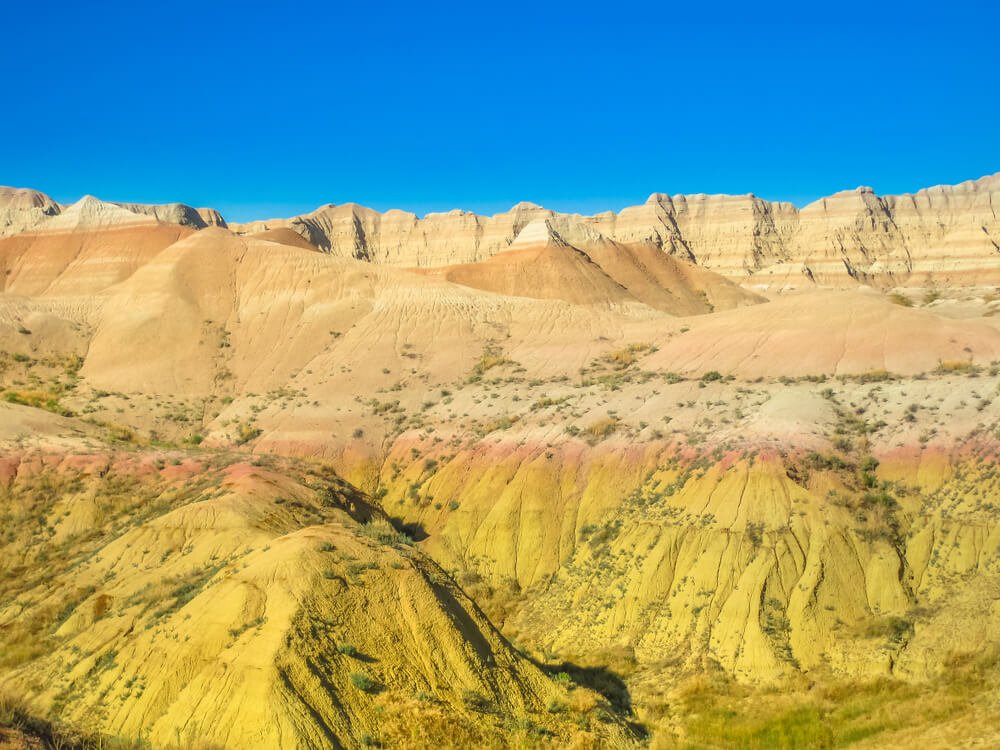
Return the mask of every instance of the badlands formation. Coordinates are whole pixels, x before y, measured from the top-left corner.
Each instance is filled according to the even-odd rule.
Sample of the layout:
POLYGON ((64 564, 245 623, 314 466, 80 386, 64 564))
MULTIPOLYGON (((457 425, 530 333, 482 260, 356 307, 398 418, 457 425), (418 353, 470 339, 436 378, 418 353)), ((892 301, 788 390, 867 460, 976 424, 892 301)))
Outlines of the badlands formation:
POLYGON ((0 187, 0 727, 0 745, 242 748, 421 747, 986 747, 1000 745, 1000 317, 1000 174, 961 184, 883 198, 863 187, 798 208, 749 196, 653 196, 643 205, 593 216, 563 215, 525 202, 491 218, 460 211, 424 216, 332 204, 296 218, 235 224, 210 209, 108 203, 89 196, 66 207, 35 191, 0 187))

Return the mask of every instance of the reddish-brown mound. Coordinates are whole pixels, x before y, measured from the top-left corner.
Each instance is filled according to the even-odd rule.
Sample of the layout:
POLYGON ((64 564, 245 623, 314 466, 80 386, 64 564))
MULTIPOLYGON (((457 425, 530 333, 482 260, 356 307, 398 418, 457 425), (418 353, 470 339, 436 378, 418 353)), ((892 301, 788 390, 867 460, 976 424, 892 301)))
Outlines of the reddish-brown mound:
POLYGON ((634 299, 627 289, 612 279, 584 253, 566 244, 551 241, 503 252, 483 262, 458 265, 427 271, 431 275, 465 286, 511 296, 519 296, 540 299, 559 299, 576 304, 620 303, 634 299))
POLYGON ((92 294, 125 279, 166 247, 196 230, 175 224, 148 224, 106 227, 81 231, 55 232, 26 232, 0 240, 0 290, 17 295, 92 294))
POLYGON ((656 309, 676 315, 691 315, 761 303, 765 299, 747 291, 713 272, 670 255, 650 243, 624 244, 608 241, 588 243, 585 251, 590 258, 599 265, 610 278, 627 289, 638 300, 656 309))
POLYGON ((279 228, 269 229, 249 235, 252 238, 289 246, 315 251, 319 251, 319 249, 295 231, 287 227, 277 227, 279 228))
POLYGON ((480 262, 429 269, 421 272, 465 286, 505 295, 545 299, 557 299, 574 304, 640 302, 655 309, 675 315, 693 315, 764 302, 762 298, 741 288, 712 272, 668 255, 650 244, 625 245, 601 239, 583 244, 585 249, 579 249, 554 236, 544 241, 530 244, 515 243, 511 249, 480 262))

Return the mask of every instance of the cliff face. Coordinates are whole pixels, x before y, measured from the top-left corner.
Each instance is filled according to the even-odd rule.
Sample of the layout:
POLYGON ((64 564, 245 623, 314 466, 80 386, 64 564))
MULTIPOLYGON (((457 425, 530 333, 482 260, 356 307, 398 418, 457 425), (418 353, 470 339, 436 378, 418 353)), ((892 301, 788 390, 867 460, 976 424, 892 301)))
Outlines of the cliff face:
POLYGON ((618 214, 609 213, 594 217, 597 229, 620 242, 650 241, 670 254, 688 258, 720 272, 737 277, 744 276, 760 268, 789 258, 789 243, 797 224, 797 210, 790 204, 768 202, 754 196, 697 195, 691 196, 653 194, 644 205, 624 209, 618 214))
POLYGON ((995 278, 988 267, 1000 251, 1000 222, 996 211, 1000 199, 1000 176, 994 176, 953 186, 943 186, 922 190, 915 194, 880 198, 869 188, 839 193, 806 206, 799 214, 799 227, 793 238, 794 255, 818 275, 831 276, 842 270, 859 277, 887 276, 900 281, 940 276, 953 281, 970 281, 977 272, 987 272, 989 280, 995 278))
MULTIPOLYGON (((788 203, 770 202, 753 195, 653 195, 642 205, 590 216, 561 214, 524 201, 506 212, 487 217, 460 210, 429 214, 422 218, 399 209, 382 213, 356 204, 328 205, 298 217, 231 224, 234 232, 243 236, 290 229, 318 250, 337 256, 402 267, 439 267, 480 262, 509 249, 528 225, 544 219, 567 244, 585 252, 609 243, 648 245, 741 282, 785 286, 819 283, 843 284, 855 281, 885 286, 934 283, 972 285, 1000 282, 992 263, 1000 254, 1000 178, 999 174, 951 186, 938 186, 899 196, 879 196, 866 187, 840 192, 799 209, 788 203)), ((65 208, 37 191, 2 188, 0 192, 0 238, 25 231, 45 232, 151 222, 197 228, 230 226, 217 211, 176 204, 157 205, 105 203, 89 197, 65 208)))
POLYGON ((697 263, 735 280, 785 283, 862 281, 894 284, 932 279, 956 283, 991 282, 995 274, 987 267, 1000 251, 1000 228, 996 208, 1000 195, 1000 174, 952 186, 939 186, 904 195, 880 197, 869 188, 841 192, 799 209, 788 203, 770 202, 754 196, 652 194, 645 204, 591 216, 559 214, 531 204, 520 203, 508 212, 486 217, 460 211, 429 215, 423 219, 395 209, 383 214, 356 205, 328 206, 298 218, 232 225, 237 232, 248 233, 289 226, 324 252, 398 266, 443 266, 480 261, 508 248, 532 220, 548 219, 566 241, 583 250, 608 239, 625 244, 651 244, 665 252, 697 263))
POLYGON ((163 223, 201 229, 210 226, 227 226, 219 211, 209 208, 196 209, 181 203, 160 204, 114 203, 100 200, 88 195, 69 205, 60 205, 44 194, 33 190, 4 187, 0 186, 0 238, 30 231, 55 232, 90 230, 101 227, 157 223, 163 223))
POLYGON ((0 237, 21 232, 36 225, 48 217, 57 214, 60 209, 59 205, 42 193, 33 190, 4 187, 0 187, 0 237))

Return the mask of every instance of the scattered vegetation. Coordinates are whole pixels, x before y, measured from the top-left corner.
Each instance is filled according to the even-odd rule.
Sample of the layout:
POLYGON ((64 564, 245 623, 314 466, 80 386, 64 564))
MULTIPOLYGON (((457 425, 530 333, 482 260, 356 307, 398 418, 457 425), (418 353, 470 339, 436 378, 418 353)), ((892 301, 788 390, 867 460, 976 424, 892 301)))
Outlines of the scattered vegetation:
POLYGON ((364 535, 382 545, 392 546, 409 545, 413 543, 413 539, 406 534, 398 530, 387 520, 383 518, 374 518, 360 528, 364 535))
POLYGON ((367 693, 376 693, 379 689, 379 684, 367 674, 360 672, 352 672, 350 675, 350 680, 353 687, 358 690, 367 693))
POLYGON ((651 353, 656 351, 657 348, 647 343, 633 343, 622 349, 611 352, 603 357, 604 361, 611 365, 616 369, 626 369, 636 363, 640 355, 651 353))
POLYGON ((939 362, 935 372, 939 374, 973 374, 978 373, 980 369, 971 360, 946 360, 939 362))
POLYGON ((847 747, 866 739, 877 739, 877 746, 902 746, 921 733, 958 716, 969 716, 974 731, 988 732, 989 718, 977 719, 975 705, 983 705, 983 700, 998 684, 998 652, 994 649, 985 654, 958 656, 940 679, 918 684, 889 679, 819 681, 807 690, 788 685, 772 688, 739 686, 716 671, 690 678, 682 684, 673 703, 658 709, 674 726, 656 735, 667 741, 678 731, 684 738, 684 746, 742 748, 755 750, 847 747), (913 733, 896 736, 897 731, 913 733))
POLYGON ((501 348, 494 344, 486 345, 480 358, 473 367, 472 375, 473 383, 477 379, 481 378, 484 374, 497 367, 516 364, 505 356, 501 348))
POLYGON ((588 438, 589 442, 595 443, 611 436, 618 428, 619 420, 614 417, 608 417, 597 420, 588 425, 584 431, 588 438))
POLYGON ((0 693, 0 745, 7 747, 37 748, 41 750, 144 750, 149 747, 148 743, 140 739, 129 739, 118 737, 113 737, 85 731, 67 725, 57 720, 52 720, 41 717, 22 701, 6 693, 0 693), (15 744, 16 740, 4 736, 3 728, 20 733, 23 744, 15 744))

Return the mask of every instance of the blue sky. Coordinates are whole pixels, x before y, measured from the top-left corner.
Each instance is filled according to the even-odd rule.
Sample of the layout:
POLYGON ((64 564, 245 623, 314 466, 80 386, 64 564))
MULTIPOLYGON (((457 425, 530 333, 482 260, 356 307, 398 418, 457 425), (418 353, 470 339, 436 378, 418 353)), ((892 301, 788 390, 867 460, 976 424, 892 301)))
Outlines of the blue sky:
POLYGON ((692 3, 679 10, 668 3, 323 3, 186 2, 158 3, 10 3, 0 11, 0 45, 5 63, 0 111, 0 184, 35 187, 65 202, 89 192, 106 199, 212 205, 236 220, 297 213, 327 202, 355 201, 384 210, 395 206, 421 213, 458 207, 491 213, 526 199, 560 210, 591 212, 642 202, 652 191, 749 193, 800 203, 864 183, 885 194, 969 179, 1000 170, 1000 10, 988 2, 910 3, 692 3))

